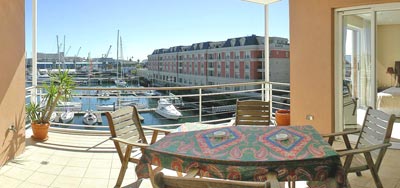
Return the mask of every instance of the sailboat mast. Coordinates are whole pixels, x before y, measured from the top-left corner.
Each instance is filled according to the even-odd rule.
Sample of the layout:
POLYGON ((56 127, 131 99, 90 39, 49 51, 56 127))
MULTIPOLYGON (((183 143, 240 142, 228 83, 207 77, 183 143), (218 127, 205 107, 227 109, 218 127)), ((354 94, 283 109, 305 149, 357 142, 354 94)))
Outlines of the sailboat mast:
MULTIPOLYGON (((58 35, 56 35, 57 43, 57 52, 58 58, 58 62, 60 62, 60 48, 59 50, 60 47, 59 42, 58 35)), ((56 68, 55 66, 54 68, 56 68)))
POLYGON ((118 78, 118 70, 119 56, 119 29, 117 32, 117 63, 116 61, 117 65, 117 80, 118 78))
POLYGON ((121 79, 125 78, 124 77, 123 61, 124 59, 123 53, 122 42, 122 36, 120 36, 120 50, 121 58, 122 62, 121 60, 121 67, 120 65, 121 71, 121 79))
POLYGON ((65 57, 66 53, 65 55, 65 49, 66 43, 65 42, 66 38, 64 34, 64 38, 63 51, 63 59, 62 63, 63 69, 66 69, 65 64, 65 57))

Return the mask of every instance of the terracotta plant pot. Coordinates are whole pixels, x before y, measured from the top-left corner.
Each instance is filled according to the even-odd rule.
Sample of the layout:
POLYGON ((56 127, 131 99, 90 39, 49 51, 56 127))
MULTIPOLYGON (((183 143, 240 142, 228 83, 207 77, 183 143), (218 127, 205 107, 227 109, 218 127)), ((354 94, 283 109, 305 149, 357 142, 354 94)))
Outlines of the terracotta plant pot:
POLYGON ((49 123, 41 124, 31 123, 32 130, 33 132, 33 136, 31 136, 35 139, 40 140, 47 140, 48 138, 48 130, 50 125, 49 123))
POLYGON ((275 114, 276 122, 278 126, 286 126, 290 125, 290 110, 280 109, 278 110, 277 110, 275 114))

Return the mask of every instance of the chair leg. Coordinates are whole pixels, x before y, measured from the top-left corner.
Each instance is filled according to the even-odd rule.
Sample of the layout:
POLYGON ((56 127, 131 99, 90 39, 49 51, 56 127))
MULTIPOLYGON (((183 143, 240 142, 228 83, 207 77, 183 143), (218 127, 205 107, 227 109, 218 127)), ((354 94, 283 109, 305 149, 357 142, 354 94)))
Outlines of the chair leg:
POLYGON ((371 174, 373 178, 377 188, 383 188, 383 186, 379 177, 376 169, 374 164, 370 153, 369 152, 365 152, 367 153, 364 153, 366 160, 367 163, 370 170, 371 174))
POLYGON ((289 184, 289 188, 295 188, 296 186, 296 185, 295 181, 290 181, 288 182, 289 184))
POLYGON ((356 175, 360 177, 361 176, 362 176, 361 172, 359 171, 355 173, 357 174, 356 175))
POLYGON ((125 174, 127 169, 130 156, 132 150, 132 146, 128 146, 126 150, 125 155, 123 159, 119 175, 115 187, 121 187, 125 174))
POLYGON ((355 113, 357 106, 357 99, 352 98, 352 99, 354 106, 352 115, 353 115, 354 117, 355 113))

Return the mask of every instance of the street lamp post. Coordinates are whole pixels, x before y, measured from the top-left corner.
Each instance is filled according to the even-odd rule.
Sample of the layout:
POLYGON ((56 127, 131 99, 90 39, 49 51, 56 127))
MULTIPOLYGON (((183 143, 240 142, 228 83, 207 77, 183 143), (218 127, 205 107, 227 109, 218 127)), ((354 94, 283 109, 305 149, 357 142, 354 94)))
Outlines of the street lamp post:
MULTIPOLYGON (((280 1, 281 0, 244 0, 242 1, 246 1, 264 5, 265 23, 265 30, 264 49, 264 76, 265 74, 264 79, 265 82, 269 82, 269 42, 268 17, 268 8, 269 4, 280 1)), ((265 91, 270 91, 268 92, 264 92, 264 100, 267 101, 271 100, 269 94, 271 90, 269 83, 265 84, 265 91)))

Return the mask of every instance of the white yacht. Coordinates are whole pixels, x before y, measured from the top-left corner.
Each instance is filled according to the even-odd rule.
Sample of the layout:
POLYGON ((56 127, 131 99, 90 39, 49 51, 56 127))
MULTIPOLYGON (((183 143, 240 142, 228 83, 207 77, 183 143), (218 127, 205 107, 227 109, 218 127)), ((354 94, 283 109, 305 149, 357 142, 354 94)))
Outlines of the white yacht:
POLYGON ((87 111, 83 117, 83 123, 84 123, 88 125, 92 125, 96 123, 97 123, 98 120, 96 115, 91 111, 87 111))
POLYGON ((176 109, 174 105, 173 105, 165 99, 160 99, 158 102, 158 106, 155 112, 164 117, 168 119, 171 119, 176 120, 183 116, 182 115, 181 112, 180 112, 176 109))
POLYGON ((37 74, 37 81, 40 82, 46 82, 50 81, 50 77, 46 71, 38 71, 37 74))
POLYGON ((126 87, 127 86, 127 82, 123 80, 119 79, 115 79, 117 80, 114 80, 114 84, 115 83, 117 87, 126 87))
POLYGON ((173 94, 174 93, 169 93, 169 97, 165 99, 169 100, 167 101, 169 102, 175 106, 177 106, 179 109, 179 107, 183 107, 184 105, 184 101, 183 103, 182 97, 178 97, 173 94))
POLYGON ((72 122, 72 121, 74 117, 74 112, 72 112, 68 110, 64 112, 63 112, 60 117, 61 121, 64 123, 68 123, 72 122))

